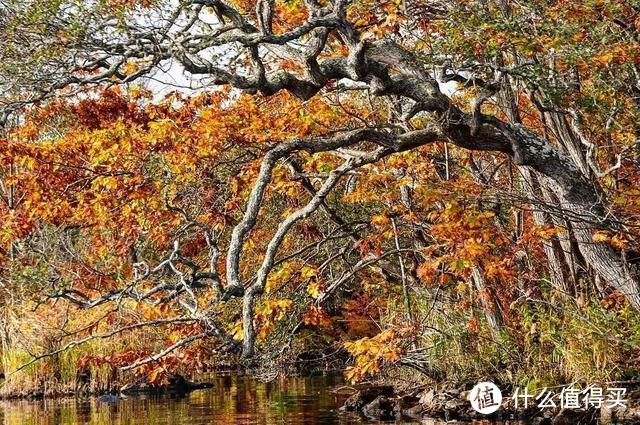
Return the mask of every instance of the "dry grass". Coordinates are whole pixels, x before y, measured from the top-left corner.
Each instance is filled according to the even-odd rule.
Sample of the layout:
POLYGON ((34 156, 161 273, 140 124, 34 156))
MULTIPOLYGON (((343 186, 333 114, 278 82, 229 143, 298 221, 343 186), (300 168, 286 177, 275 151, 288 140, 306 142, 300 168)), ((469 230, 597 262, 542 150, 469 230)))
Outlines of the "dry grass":
MULTIPOLYGON (((70 341, 88 335, 89 330, 65 339, 60 329, 80 330, 93 320, 104 316, 104 311, 79 312, 70 310, 61 313, 52 309, 35 313, 29 309, 6 308, 4 315, 0 335, 1 348, 0 359, 3 372, 7 378, 0 384, 0 397, 19 397, 33 395, 53 396, 68 395, 78 392, 99 393, 121 386, 124 378, 108 363, 88 363, 83 371, 78 369, 82 359, 88 357, 105 358, 128 349, 134 349, 150 343, 148 334, 129 334, 107 339, 95 339, 71 349, 44 358, 26 367, 35 355, 52 352, 61 348, 70 341)), ((112 326, 103 320, 100 325, 90 332, 104 332, 112 326)))

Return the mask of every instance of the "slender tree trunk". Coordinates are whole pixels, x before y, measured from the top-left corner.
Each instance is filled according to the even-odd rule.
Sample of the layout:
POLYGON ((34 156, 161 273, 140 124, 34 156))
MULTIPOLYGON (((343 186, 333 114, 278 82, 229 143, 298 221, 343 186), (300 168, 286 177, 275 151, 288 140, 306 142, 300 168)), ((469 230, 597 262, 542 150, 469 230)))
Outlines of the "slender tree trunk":
POLYGON ((478 267, 472 267, 472 279, 480 295, 480 299, 491 335, 496 341, 500 338, 502 330, 504 327, 504 322, 500 306, 495 297, 495 294, 487 287, 482 270, 478 267))
MULTIPOLYGON (((547 267, 552 285, 563 293, 568 294, 572 294, 572 272, 570 264, 566 262, 565 254, 557 236, 553 236, 548 241, 542 240, 543 249, 547 259, 547 267)), ((526 167, 521 167, 520 172, 523 178, 523 187, 525 191, 531 199, 541 199, 542 195, 536 174, 526 167)), ((534 224, 538 226, 551 225, 555 224, 546 212, 542 210, 544 206, 533 205, 533 216, 534 224)))

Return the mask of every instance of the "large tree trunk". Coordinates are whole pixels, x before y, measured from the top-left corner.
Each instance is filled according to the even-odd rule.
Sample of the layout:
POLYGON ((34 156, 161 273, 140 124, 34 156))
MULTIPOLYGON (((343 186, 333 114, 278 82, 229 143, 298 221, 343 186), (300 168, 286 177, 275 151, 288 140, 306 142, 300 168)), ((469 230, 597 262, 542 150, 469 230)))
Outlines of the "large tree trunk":
POLYGON ((375 58, 397 65, 406 72, 394 78, 381 92, 402 95, 411 98, 428 110, 439 116, 443 134, 454 144, 465 149, 503 152, 510 155, 516 165, 533 169, 540 175, 541 186, 549 189, 559 201, 559 205, 571 224, 577 246, 586 263, 592 267, 607 283, 621 292, 635 309, 640 309, 640 275, 637 265, 628 264, 623 253, 615 250, 607 244, 593 241, 593 231, 612 228, 606 214, 601 192, 595 183, 586 176, 570 157, 549 141, 519 124, 509 124, 492 117, 466 113, 457 108, 439 90, 432 78, 410 63, 404 53, 394 53, 391 47, 382 52, 378 51, 375 58))
POLYGON ((640 280, 637 266, 627 263, 624 257, 624 253, 618 252, 605 243, 593 242, 593 231, 611 227, 607 220, 599 191, 595 183, 588 179, 570 159, 546 141, 517 125, 512 136, 515 143, 515 156, 520 164, 529 166, 543 175, 541 183, 552 190, 557 197, 571 224, 574 237, 581 255, 606 282, 621 292, 636 309, 640 309, 640 280))
POLYGON ((608 284, 620 291, 636 309, 640 309, 640 272, 637 265, 628 264, 623 252, 618 252, 607 244, 593 242, 593 231, 608 228, 602 192, 589 167, 579 137, 567 121, 565 116, 556 112, 541 111, 543 120, 559 143, 559 148, 522 127, 511 86, 507 82, 498 95, 498 100, 516 134, 508 135, 512 142, 516 162, 522 164, 520 170, 527 184, 526 188, 534 199, 541 196, 545 204, 557 205, 562 208, 551 218, 541 211, 533 213, 536 224, 547 224, 550 220, 556 225, 565 225, 569 229, 557 239, 545 244, 544 249, 548 258, 552 280, 566 292, 570 292, 578 289, 578 274, 581 260, 591 267, 608 284), (580 253, 574 252, 576 245, 580 253))

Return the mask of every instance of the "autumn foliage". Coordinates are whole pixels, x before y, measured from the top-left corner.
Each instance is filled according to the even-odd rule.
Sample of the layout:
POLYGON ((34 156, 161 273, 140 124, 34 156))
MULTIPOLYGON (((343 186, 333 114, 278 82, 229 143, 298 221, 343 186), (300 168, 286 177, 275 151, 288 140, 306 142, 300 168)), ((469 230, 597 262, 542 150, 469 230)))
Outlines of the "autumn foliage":
MULTIPOLYGON (((388 147, 380 157, 344 171, 311 212, 295 222, 284 236, 251 311, 259 361, 288 370, 309 352, 326 363, 314 367, 344 369, 346 378, 354 382, 411 368, 432 379, 471 379, 495 372, 500 380, 543 383, 594 379, 609 380, 635 377, 638 368, 625 362, 640 355, 640 323, 627 295, 600 275, 576 234, 619 254, 629 264, 637 263, 640 221, 638 95, 640 11, 627 1, 554 2, 456 1, 441 9, 428 2, 352 1, 344 16, 369 44, 389 37, 438 77, 446 97, 466 116, 518 125, 566 154, 602 200, 604 216, 582 216, 562 206, 550 179, 518 163, 514 155, 464 147, 442 132, 435 140, 400 149, 365 139, 331 149, 319 149, 330 138, 353 130, 428 131, 435 118, 428 112, 407 118, 407 104, 387 87, 363 87, 332 79, 308 97, 290 90, 221 87, 158 93, 135 83, 98 85, 41 99, 20 109, 21 119, 0 132, 0 272, 5 332, 2 351, 5 374, 18 370, 47 376, 68 350, 75 369, 111 379, 124 370, 155 384, 165 383, 172 373, 192 373, 232 362, 238 366, 246 328, 246 294, 229 294, 227 275, 235 230, 244 222, 269 155, 289 141, 312 141, 276 159, 256 216, 242 243, 238 277, 245 290, 258 280, 272 240, 285 221, 312 202, 340 167, 388 147)), ((275 2, 270 35, 292 32, 310 20, 309 12, 303 1, 275 2)), ((327 34, 319 58, 328 60, 356 56, 345 38, 327 34)), ((289 56, 266 63, 266 69, 314 74, 289 56)), ((112 1, 121 14, 155 7, 157 2, 112 1)), ((132 75, 148 66, 148 59, 132 58, 121 71, 132 75)), ((248 17, 255 13, 255 1, 229 2, 248 17)), ((241 71, 222 75, 234 84, 241 71)), ((456 122, 445 128, 456 136, 456 122)), ((246 57, 239 67, 256 61, 246 57)))

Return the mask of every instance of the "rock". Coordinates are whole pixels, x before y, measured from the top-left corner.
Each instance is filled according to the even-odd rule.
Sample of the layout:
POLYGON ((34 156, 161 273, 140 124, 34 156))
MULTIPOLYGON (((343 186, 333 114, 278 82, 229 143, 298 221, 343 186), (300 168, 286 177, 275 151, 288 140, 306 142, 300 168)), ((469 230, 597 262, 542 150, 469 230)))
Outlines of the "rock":
POLYGON ((608 425, 613 423, 614 421, 613 416, 613 412, 611 408, 603 405, 600 411, 600 422, 605 425, 608 425))
POLYGON ((468 403, 461 400, 455 399, 447 401, 444 405, 445 409, 453 410, 457 410, 466 409, 468 403))
POLYGON ((600 414, 600 422, 607 425, 612 424, 620 425, 618 424, 635 424, 640 423, 640 407, 628 407, 617 406, 613 408, 606 406, 602 406, 600 414))
POLYGON ((362 391, 357 391, 344 402, 343 406, 341 406, 339 410, 344 411, 359 411, 366 403, 366 402, 362 395, 362 391))
POLYGON ((416 396, 418 395, 412 394, 407 394, 409 395, 404 395, 398 398, 397 399, 397 410, 401 410, 410 407, 414 406, 419 403, 419 397, 416 396))
POLYGON ((393 395, 393 387, 389 386, 378 386, 374 387, 369 387, 358 391, 348 398, 340 409, 343 411, 361 411, 363 407, 372 402, 377 397, 382 395, 386 397, 389 397, 393 395))
POLYGON ((431 390, 426 391, 421 394, 418 402, 422 405, 426 407, 430 407, 433 405, 435 398, 435 394, 436 396, 434 389, 429 389, 431 390))
POLYGON ((458 398, 461 395, 462 391, 461 389, 457 388, 452 388, 454 389, 450 389, 445 392, 449 396, 458 398))
POLYGON ((394 400, 388 398, 383 395, 380 395, 371 402, 366 405, 362 408, 362 413, 369 418, 373 419, 384 420, 389 420, 395 418, 395 408, 396 404, 394 400))
POLYGON ((121 399, 118 396, 110 394, 105 394, 101 396, 98 399, 99 402, 108 403, 112 403, 117 402, 121 399))
POLYGON ((30 392, 26 395, 26 399, 29 400, 39 400, 44 398, 44 392, 40 391, 36 391, 34 392, 30 392))
POLYGON ((421 416, 423 411, 424 411, 424 407, 420 404, 417 404, 417 405, 404 409, 401 412, 403 415, 411 417, 416 418, 421 416))
POLYGON ((457 399, 453 399, 448 401, 444 405, 444 416, 446 421, 461 419, 465 419, 467 416, 467 411, 470 403, 457 399))
POLYGON ((400 419, 404 415, 409 416, 418 417, 420 412, 422 412, 423 408, 418 402, 419 400, 417 392, 413 392, 400 397, 395 400, 394 413, 396 418, 400 419))
POLYGON ((594 416, 592 411, 569 409, 565 408, 560 410, 553 418, 550 422, 554 425, 570 425, 584 423, 590 423, 594 422, 591 418, 594 416))

